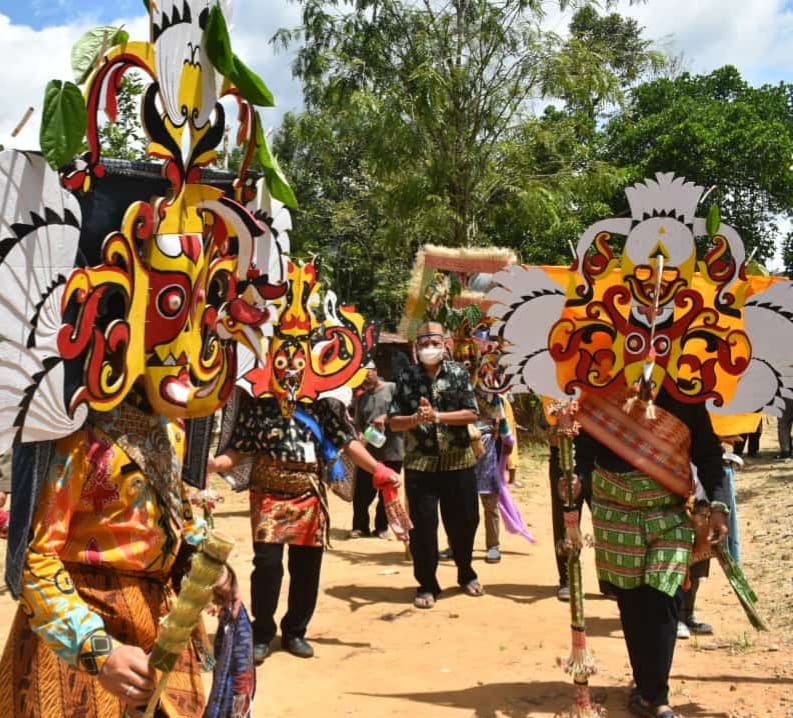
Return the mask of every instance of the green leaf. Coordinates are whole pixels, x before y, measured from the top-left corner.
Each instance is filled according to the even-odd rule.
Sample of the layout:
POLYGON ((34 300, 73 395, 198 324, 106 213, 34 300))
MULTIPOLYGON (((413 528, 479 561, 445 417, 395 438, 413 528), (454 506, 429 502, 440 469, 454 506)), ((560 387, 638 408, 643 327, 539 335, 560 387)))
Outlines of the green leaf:
POLYGON ((256 159, 263 168, 266 182, 271 195, 276 199, 282 202, 288 207, 293 209, 298 206, 296 197, 284 175, 264 136, 263 128, 259 114, 257 112, 256 147, 256 159))
POLYGON ((225 77, 236 85, 242 97, 255 105, 269 107, 274 106, 274 97, 261 78, 236 56, 232 50, 227 24, 219 5, 215 3, 210 12, 205 31, 204 40, 209 58, 215 68, 225 77))
POLYGON ((143 0, 143 3, 148 13, 150 10, 150 0, 143 0))
POLYGON ((224 76, 230 79, 234 69, 234 56, 232 50, 226 21, 219 4, 214 4, 209 14, 204 34, 205 45, 209 59, 217 70, 224 76))
POLYGON ((72 160, 79 150, 87 127, 87 115, 85 101, 79 88, 74 83, 51 80, 46 87, 40 132, 40 144, 44 157, 55 170, 59 169, 72 160))
POLYGON ((714 237, 718 232, 721 224, 720 209, 718 205, 714 204, 709 207, 706 222, 706 230, 709 236, 714 237))
POLYGON ((85 82, 95 65, 102 50, 106 51, 114 46, 128 41, 130 35, 121 28, 102 26, 86 32, 72 48, 71 61, 75 82, 79 85, 85 82))
POLYGON ((266 107, 275 107, 274 97, 261 78, 253 71, 249 68, 235 55, 233 57, 233 71, 228 77, 239 89, 242 97, 255 105, 266 107))

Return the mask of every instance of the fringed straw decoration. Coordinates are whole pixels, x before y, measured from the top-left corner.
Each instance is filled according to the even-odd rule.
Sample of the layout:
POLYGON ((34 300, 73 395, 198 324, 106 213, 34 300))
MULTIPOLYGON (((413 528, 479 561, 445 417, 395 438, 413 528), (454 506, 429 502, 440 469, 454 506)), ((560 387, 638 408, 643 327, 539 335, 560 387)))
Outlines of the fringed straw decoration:
POLYGON ((220 578, 226 561, 234 545, 233 539, 217 531, 210 530, 205 541, 203 549, 193 556, 189 573, 183 580, 177 600, 168 615, 163 619, 159 636, 150 657, 150 664, 162 673, 159 683, 147 706, 142 718, 152 718, 161 697, 166 688, 169 676, 198 623, 202 612, 210 602, 214 587, 220 578))

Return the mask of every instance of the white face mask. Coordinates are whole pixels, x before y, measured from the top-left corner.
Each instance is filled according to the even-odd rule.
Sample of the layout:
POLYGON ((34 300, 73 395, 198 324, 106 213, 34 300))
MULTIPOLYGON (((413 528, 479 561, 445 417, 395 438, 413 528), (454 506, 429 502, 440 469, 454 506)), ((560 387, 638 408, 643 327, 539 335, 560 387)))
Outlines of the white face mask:
POLYGON ((418 350, 418 357, 422 364, 424 364, 432 366, 440 363, 444 355, 444 350, 442 347, 438 347, 428 346, 430 347, 425 347, 418 350))

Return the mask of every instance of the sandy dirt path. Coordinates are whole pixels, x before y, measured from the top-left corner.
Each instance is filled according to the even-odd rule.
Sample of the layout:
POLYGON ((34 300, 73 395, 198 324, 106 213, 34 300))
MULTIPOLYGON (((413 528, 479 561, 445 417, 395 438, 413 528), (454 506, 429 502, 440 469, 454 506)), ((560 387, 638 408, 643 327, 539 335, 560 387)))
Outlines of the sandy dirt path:
MULTIPOLYGON (((333 548, 325 554, 319 605, 307 637, 317 649, 315 658, 303 661, 277 649, 259 669, 255 717, 278 718, 287 716, 453 718, 524 718, 557 715, 572 703, 572 683, 556 662, 569 654, 569 606, 557 601, 545 459, 541 449, 523 456, 522 488, 514 490, 524 517, 539 541, 532 546, 520 537, 503 536, 501 564, 485 564, 482 526, 477 537, 475 564, 488 595, 472 599, 456 589, 453 563, 442 561, 438 575, 445 590, 435 608, 426 612, 413 608, 414 580, 401 543, 373 538, 346 540, 352 507, 332 496, 333 548)), ((793 464, 760 459, 749 464, 739 478, 745 564, 775 630, 758 635, 748 623, 718 568, 700 590, 698 614, 715 627, 715 636, 679 642, 672 673, 671 702, 685 716, 761 717, 793 718, 793 570, 793 533, 791 529, 793 464), (779 517, 778 526, 769 520, 770 512, 779 517)), ((625 707, 630 674, 615 603, 598 596, 592 548, 583 554, 588 637, 600 670, 591 681, 592 693, 613 718, 629 715, 625 707)), ((251 555, 246 497, 229 493, 216 511, 217 526, 233 534, 239 543, 233 558, 247 597, 251 555)), ((6 593, 0 597, 0 640, 4 641, 15 606, 6 593)), ((592 531, 585 513, 585 531, 592 531)))

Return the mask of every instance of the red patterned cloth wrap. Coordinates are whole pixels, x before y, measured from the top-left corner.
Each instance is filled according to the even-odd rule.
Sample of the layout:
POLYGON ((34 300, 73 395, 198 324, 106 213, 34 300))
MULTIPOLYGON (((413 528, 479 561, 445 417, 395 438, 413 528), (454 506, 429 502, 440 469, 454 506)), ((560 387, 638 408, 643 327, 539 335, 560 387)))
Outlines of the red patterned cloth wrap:
POLYGON ((628 395, 627 390, 608 395, 598 394, 587 395, 580 403, 576 418, 587 433, 630 464, 638 471, 653 479, 673 493, 686 498, 693 493, 693 478, 688 458, 690 454, 691 435, 687 426, 675 416, 656 406, 656 418, 649 420, 639 402, 635 402, 631 411, 627 413, 623 408, 628 395))
POLYGON ((407 512, 399 499, 398 489, 394 482, 395 472, 382 462, 377 462, 373 474, 373 486, 382 492, 385 511, 390 527, 399 540, 409 541, 409 532, 413 527, 407 512))
POLYGON ((250 507, 253 542, 277 543, 319 547, 324 547, 328 520, 320 494, 320 478, 315 464, 279 463, 260 457, 254 467, 251 478, 250 507))

